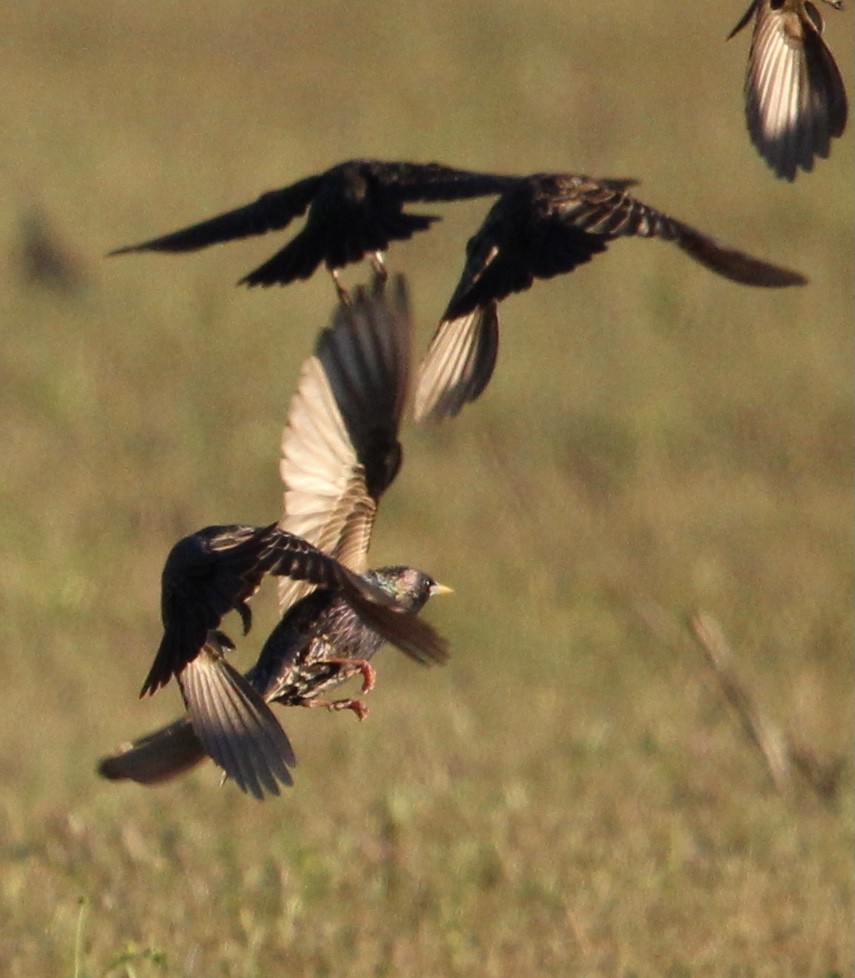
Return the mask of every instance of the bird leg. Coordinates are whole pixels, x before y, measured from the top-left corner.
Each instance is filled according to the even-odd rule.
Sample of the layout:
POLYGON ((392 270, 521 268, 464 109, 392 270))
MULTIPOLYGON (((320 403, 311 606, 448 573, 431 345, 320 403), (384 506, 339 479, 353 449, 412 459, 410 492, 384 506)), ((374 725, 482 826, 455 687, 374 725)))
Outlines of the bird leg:
POLYGON ((371 690, 375 684, 375 671, 369 661, 362 659, 324 658, 323 663, 336 665, 341 667, 340 675, 344 681, 359 673, 362 677, 363 683, 361 692, 365 693, 371 690))
POLYGON ((313 699, 305 700, 300 704, 308 708, 322 707, 333 711, 350 710, 354 712, 360 721, 364 719, 369 713, 369 709, 362 701, 354 699, 323 700, 313 699))
POLYGON ((349 291, 347 289, 342 283, 339 276, 338 269, 331 268, 330 273, 333 279, 334 283, 340 303, 344 306, 351 306, 351 299, 349 291))
POLYGON ((376 251, 371 254, 370 259, 373 276, 372 289, 375 294, 382 294, 388 277, 388 270, 385 264, 382 252, 376 251))
MULTIPOLYGON (((360 659, 327 658, 323 660, 323 666, 330 665, 338 667, 340 671, 337 676, 338 681, 345 681, 358 673, 362 676, 362 693, 372 690, 375 683, 375 672, 368 660, 360 659)), ((300 704, 309 708, 322 707, 333 711, 350 710, 356 714, 359 720, 365 719, 369 711, 367 706, 360 700, 348 698, 333 700, 305 699, 300 704)))

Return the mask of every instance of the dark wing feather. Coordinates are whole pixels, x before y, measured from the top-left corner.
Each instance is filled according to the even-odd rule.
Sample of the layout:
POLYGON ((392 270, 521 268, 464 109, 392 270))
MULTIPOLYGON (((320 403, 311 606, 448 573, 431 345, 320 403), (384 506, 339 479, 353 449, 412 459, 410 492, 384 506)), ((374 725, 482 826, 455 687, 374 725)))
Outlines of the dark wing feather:
POLYGON ((261 286, 283 285, 310 277, 322 262, 333 270, 361 260, 368 253, 386 251, 392 241, 409 239, 416 232, 428 229, 438 217, 402 213, 394 209, 364 209, 351 217, 343 207, 331 225, 319 219, 310 218, 305 228, 278 252, 239 281, 238 285, 261 286))
POLYGON ((443 322, 461 319, 493 301, 498 301, 513 293, 524 291, 532 285, 534 278, 530 265, 526 238, 505 233, 500 206, 504 201, 500 200, 494 207, 482 227, 467 243, 467 257, 461 277, 442 317, 443 322))
POLYGON ((480 229, 467 243, 467 258, 461 278, 443 316, 443 321, 459 319, 491 301, 499 301, 508 295, 528 289, 536 278, 548 278, 570 271, 605 249, 605 241, 589 232, 586 222, 596 213, 613 215, 614 209, 626 195, 623 191, 638 182, 628 178, 594 180, 585 176, 554 174, 536 174, 530 177, 516 180, 514 186, 494 204, 480 229))
POLYGON ((808 279, 801 273, 763 261, 737 249, 721 244, 714 239, 681 222, 672 221, 675 232, 674 240, 683 251, 701 264, 720 275, 738 283, 756 287, 778 288, 806 284, 808 279))
POLYGON ((252 203, 235 209, 193 225, 142 243, 116 249, 108 254, 115 255, 141 251, 155 251, 178 252, 197 250, 214 244, 243 238, 285 228, 293 219, 304 213, 316 191, 320 177, 312 176, 283 189, 265 193, 252 203))
POLYGON ((238 281, 238 285, 269 287, 273 285, 284 285, 311 277, 326 256, 326 239, 309 223, 286 245, 258 267, 238 281))
MULTIPOLYGON (((578 246, 585 260, 597 251, 604 250, 606 242, 620 236, 655 237, 675 243, 694 259, 719 275, 742 284, 765 287, 780 287, 803 284, 808 280, 800 273, 765 262, 739 250, 721 244, 711 237, 637 200, 628 193, 599 188, 579 195, 577 199, 558 205, 555 213, 568 230, 568 252, 565 263, 575 258, 573 249, 578 246), (585 257, 584 242, 577 241, 579 230, 589 239, 592 246, 585 257)), ((553 235, 553 246, 540 249, 544 259, 562 264, 558 235, 553 235)))
POLYGON ((738 33, 747 26, 759 5, 765 0, 752 0, 752 2, 737 24, 730 32, 727 36, 726 40, 730 40, 738 33))
POLYGON ((397 276, 388 289, 369 292, 360 288, 349 306, 339 305, 332 326, 321 334, 315 352, 330 385, 358 462, 363 467, 367 493, 376 502, 395 478, 401 463, 401 447, 397 437, 407 395, 410 359, 410 315, 407 289, 403 277, 397 276))
POLYGON ((518 177, 455 169, 437 163, 421 164, 405 162, 382 163, 378 161, 371 164, 375 175, 384 188, 394 192, 399 201, 416 201, 420 202, 460 200, 503 193, 517 181, 518 177))
POLYGON ((292 785, 292 779, 287 767, 297 763, 286 735, 262 697, 243 677, 226 662, 221 649, 212 636, 202 651, 180 674, 179 681, 193 728, 207 754, 244 790, 261 799, 267 793, 279 795, 279 784, 292 785))
POLYGON ((217 629, 224 616, 234 609, 241 615, 245 633, 251 625, 251 614, 247 603, 258 588, 264 575, 280 556, 273 546, 276 541, 275 524, 260 528, 238 525, 208 527, 179 541, 169 554, 163 572, 162 597, 163 638, 140 695, 151 694, 177 674, 198 654, 210 631, 217 629))

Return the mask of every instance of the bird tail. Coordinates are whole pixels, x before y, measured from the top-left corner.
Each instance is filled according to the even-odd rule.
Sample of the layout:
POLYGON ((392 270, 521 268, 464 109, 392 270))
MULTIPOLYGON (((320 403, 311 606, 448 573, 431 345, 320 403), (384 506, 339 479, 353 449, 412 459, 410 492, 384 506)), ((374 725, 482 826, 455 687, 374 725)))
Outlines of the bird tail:
MULTIPOLYGON (((387 242, 395 240, 408 240, 417 232, 429 229, 432 224, 441 219, 438 215, 427 215, 410 213, 394 210, 384 213, 378 220, 379 225, 378 230, 380 238, 387 242)), ((375 250, 386 250, 387 244, 375 250)))
POLYGON ((337 268, 360 261, 365 255, 382 253, 388 249, 391 242, 410 239, 417 232, 428 229, 440 217, 405 213, 393 208, 384 208, 370 215, 361 215, 355 219, 346 214, 342 215, 342 220, 333 233, 328 235, 325 256, 328 267, 337 268))
POLYGON ((458 318, 441 321, 420 367, 414 401, 414 416, 416 421, 438 421, 457 415, 466 402, 474 401, 483 392, 493 373, 498 352, 498 319, 496 301, 491 301, 458 318))
POLYGON ((276 284, 285 285, 297 280, 305 280, 313 274, 325 257, 323 239, 310 226, 306 226, 299 234, 269 259, 240 280, 237 285, 269 287, 276 284))
POLYGON ((189 720, 182 718, 133 742, 121 746, 115 754, 101 759, 98 766, 98 774, 110 780, 128 780, 147 785, 160 783, 189 771, 204 759, 207 755, 189 720))

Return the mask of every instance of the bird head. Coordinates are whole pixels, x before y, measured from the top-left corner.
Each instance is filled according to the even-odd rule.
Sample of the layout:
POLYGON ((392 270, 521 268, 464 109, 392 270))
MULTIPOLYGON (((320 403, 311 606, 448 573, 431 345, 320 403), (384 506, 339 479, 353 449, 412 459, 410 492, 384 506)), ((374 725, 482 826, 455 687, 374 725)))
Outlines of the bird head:
POLYGON ((415 568, 404 566, 388 566, 368 571, 365 576, 395 598, 396 602, 407 611, 418 612, 430 598, 439 595, 453 593, 452 588, 437 582, 425 572, 415 568))

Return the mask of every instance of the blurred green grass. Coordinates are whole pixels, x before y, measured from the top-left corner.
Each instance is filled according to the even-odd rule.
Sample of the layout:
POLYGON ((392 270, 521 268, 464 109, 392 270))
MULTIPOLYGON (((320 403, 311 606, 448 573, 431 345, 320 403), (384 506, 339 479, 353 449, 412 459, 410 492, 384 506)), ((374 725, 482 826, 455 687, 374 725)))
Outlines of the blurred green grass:
MULTIPOLYGON (((0 49, 4 254, 0 261, 3 358, 0 404, 7 441, 0 497, 0 658, 5 682, 0 713, 0 968, 8 976, 71 975, 80 922, 79 975, 510 975, 817 976, 852 973, 852 132, 815 171, 790 187, 775 182, 749 146, 740 107, 748 38, 722 43, 741 10, 691 5, 472 5, 207 3, 93 3, 4 4, 0 49), (99 782, 92 772, 97 755, 175 714, 174 692, 140 704, 135 696, 158 639, 158 574, 176 537, 211 522, 272 520, 278 514, 277 439, 299 367, 333 304, 328 278, 250 295, 232 284, 281 243, 271 237, 180 258, 147 256, 101 261, 110 248, 179 226, 360 154, 525 173, 548 169, 642 177, 641 198, 742 248, 809 273, 809 288, 769 294, 721 282, 665 245, 621 241, 600 261, 503 303, 502 351, 494 381, 482 399, 448 427, 405 431, 406 466, 380 512, 373 558, 420 564, 457 591, 427 611, 454 643, 449 667, 425 673, 385 652, 367 723, 302 711, 284 716, 300 760, 295 789, 273 804, 251 804, 208 769, 155 792, 99 782), (721 620, 757 699, 821 756, 847 758, 839 802, 828 808, 803 789, 779 798, 691 644, 675 647, 641 625, 637 609, 654 606, 674 626, 698 606, 721 620), (37 289, 23 279, 14 257, 20 219, 38 206, 79 260, 87 285, 75 296, 37 289)), ((390 265, 409 274, 422 348, 459 275, 465 241, 485 211, 478 201, 443 208, 440 226, 391 252, 390 265)), ((852 90, 852 19, 829 13, 827 35, 852 90)), ((256 629, 239 660, 248 662, 274 612, 270 596, 259 595, 256 629)))

